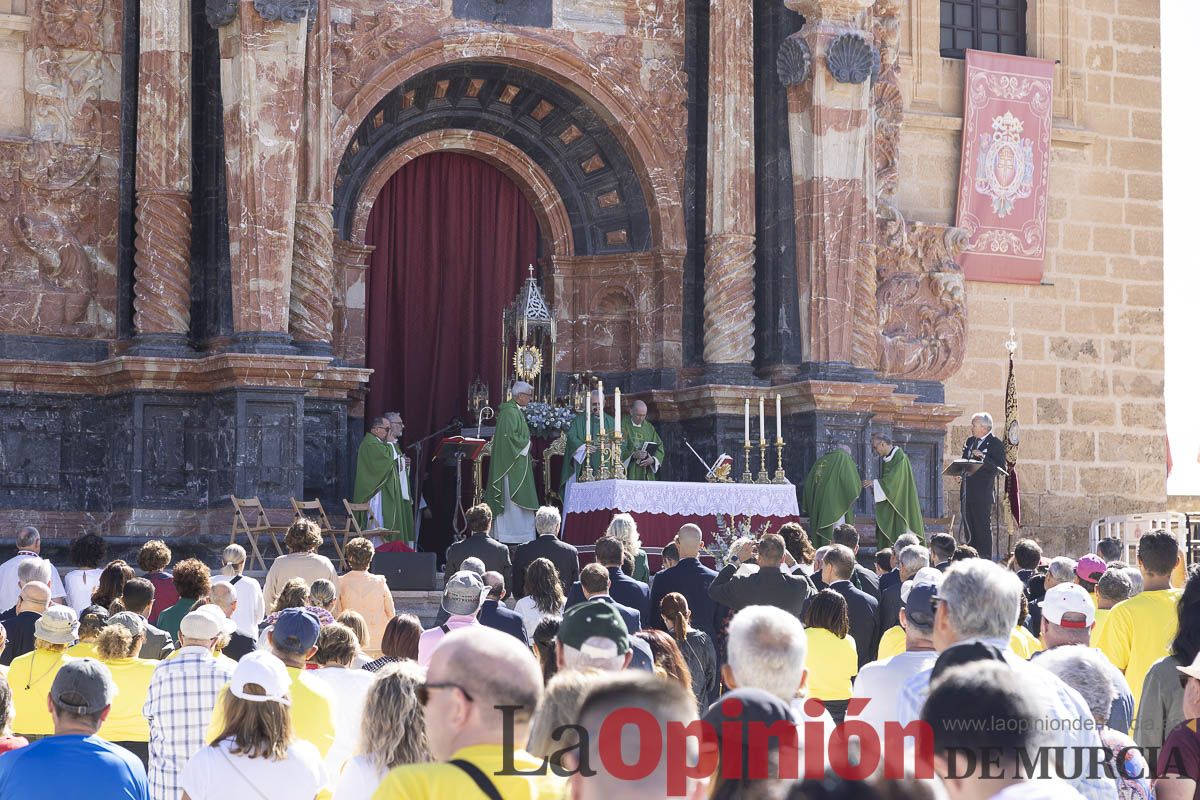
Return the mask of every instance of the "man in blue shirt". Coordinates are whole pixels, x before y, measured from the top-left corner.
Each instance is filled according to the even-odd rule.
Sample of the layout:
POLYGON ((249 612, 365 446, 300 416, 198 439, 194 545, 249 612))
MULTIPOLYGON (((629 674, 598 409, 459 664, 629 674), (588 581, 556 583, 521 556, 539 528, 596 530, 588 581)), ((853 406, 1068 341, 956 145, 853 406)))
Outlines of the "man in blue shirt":
POLYGON ((47 701, 54 724, 54 735, 8 753, 0 761, 0 797, 11 798, 37 797, 45 792, 47 777, 55 774, 76 776, 76 780, 55 783, 54 795, 62 800, 89 800, 96 797, 111 800, 149 800, 146 773, 140 760, 127 750, 97 737, 96 733, 109 714, 116 689, 107 667, 96 659, 82 658, 65 663, 54 679, 47 701))

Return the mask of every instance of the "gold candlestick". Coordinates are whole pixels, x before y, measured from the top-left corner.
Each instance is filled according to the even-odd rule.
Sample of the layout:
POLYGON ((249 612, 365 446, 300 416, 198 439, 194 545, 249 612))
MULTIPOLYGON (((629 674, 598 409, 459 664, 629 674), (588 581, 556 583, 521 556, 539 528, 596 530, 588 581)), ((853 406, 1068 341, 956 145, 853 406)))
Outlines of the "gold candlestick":
POLYGON ((626 480, 627 474, 621 456, 622 431, 615 430, 613 436, 613 441, 611 453, 612 463, 612 475, 615 480, 626 480))
POLYGON ((760 465, 760 469, 756 477, 755 482, 761 484, 770 483, 770 479, 766 465, 766 449, 767 447, 765 439, 760 438, 759 445, 760 465))
POLYGON ((784 442, 781 437, 776 439, 777 467, 772 482, 775 484, 787 484, 788 481, 784 473, 783 462, 783 452, 784 442))
POLYGON ((599 453, 600 457, 599 472, 599 480, 610 480, 612 477, 610 459, 611 457, 609 439, 609 435, 605 433, 601 433, 599 437, 599 453))
POLYGON ((754 483, 754 478, 750 470, 751 456, 751 443, 747 439, 744 444, 744 470, 740 478, 740 482, 745 483, 754 483))
MULTIPOLYGON (((592 439, 589 434, 585 440, 585 451, 584 468, 581 474, 580 480, 584 482, 589 482, 594 480, 595 478, 591 464, 591 456, 589 449, 592 444, 592 439)), ((567 454, 567 457, 573 458, 573 454, 567 454)))

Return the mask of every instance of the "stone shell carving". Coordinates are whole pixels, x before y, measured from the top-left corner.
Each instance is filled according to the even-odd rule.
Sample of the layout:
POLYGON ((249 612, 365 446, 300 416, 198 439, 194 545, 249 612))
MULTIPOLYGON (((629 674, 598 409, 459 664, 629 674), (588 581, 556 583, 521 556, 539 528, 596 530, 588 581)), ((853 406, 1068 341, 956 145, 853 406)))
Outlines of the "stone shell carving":
POLYGON ((309 0, 254 0, 254 7, 263 18, 269 21, 278 21, 286 23, 294 23, 303 20, 309 12, 310 6, 309 0))
POLYGON ((205 0, 205 16, 208 23, 214 28, 219 28, 229 24, 235 19, 237 11, 238 0, 205 0))
POLYGON ((799 34, 792 34, 781 44, 776 63, 777 72, 780 80, 784 86, 790 87, 803 83, 810 77, 812 69, 812 59, 810 47, 799 34))
POLYGON ((827 65, 835 80, 840 83, 861 84, 874 74, 878 74, 879 64, 879 57, 873 46, 859 33, 845 33, 838 37, 830 44, 826 56, 827 65))

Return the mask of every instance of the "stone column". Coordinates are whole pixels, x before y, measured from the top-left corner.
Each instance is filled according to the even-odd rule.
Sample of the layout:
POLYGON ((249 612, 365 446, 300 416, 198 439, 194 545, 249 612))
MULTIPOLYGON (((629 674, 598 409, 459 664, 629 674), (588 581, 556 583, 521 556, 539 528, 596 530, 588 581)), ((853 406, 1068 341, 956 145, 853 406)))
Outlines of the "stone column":
POLYGON ((870 10, 873 0, 787 0, 788 7, 804 15, 807 22, 799 33, 789 37, 779 55, 780 75, 789 86, 789 122, 797 219, 798 280, 806 361, 845 364, 868 369, 874 367, 875 352, 874 179, 872 113, 872 76, 878 72, 878 55, 873 43, 870 10))
POLYGON ((298 175, 298 154, 303 112, 308 0, 237 0, 236 4, 210 0, 210 18, 218 17, 222 60, 221 81, 223 101, 234 321, 234 350, 254 352, 290 352, 289 319, 298 175))
POLYGON ((134 323, 139 339, 165 339, 175 346, 182 346, 189 331, 190 315, 191 178, 190 5, 184 0, 142 0, 140 7, 140 41, 136 177, 135 267, 134 272, 134 323))
POLYGON ((305 70, 302 128, 291 283, 289 329, 297 345, 308 350, 331 352, 333 327, 333 247, 334 235, 332 213, 333 183, 333 163, 330 152, 332 133, 332 64, 328 0, 317 0, 317 14, 308 31, 305 70))
POLYGON ((710 10, 709 97, 709 122, 707 146, 707 205, 704 290, 704 361, 708 364, 751 364, 754 354, 755 199, 754 166, 753 0, 712 0, 710 10))

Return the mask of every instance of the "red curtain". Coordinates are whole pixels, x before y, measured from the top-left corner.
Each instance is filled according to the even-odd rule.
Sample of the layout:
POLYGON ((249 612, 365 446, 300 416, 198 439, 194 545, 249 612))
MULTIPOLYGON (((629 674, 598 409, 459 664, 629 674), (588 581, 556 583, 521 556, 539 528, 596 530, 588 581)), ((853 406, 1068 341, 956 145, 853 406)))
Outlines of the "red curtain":
POLYGON ((376 246, 369 270, 367 308, 367 365, 375 370, 370 379, 367 406, 368 417, 399 409, 405 421, 405 445, 442 428, 453 416, 467 418, 468 386, 478 373, 489 386, 493 408, 502 400, 500 357, 501 311, 509 304, 537 256, 538 226, 533 210, 514 182, 480 159, 456 153, 434 153, 417 158, 400 169, 384 186, 371 211, 365 241, 376 246))

